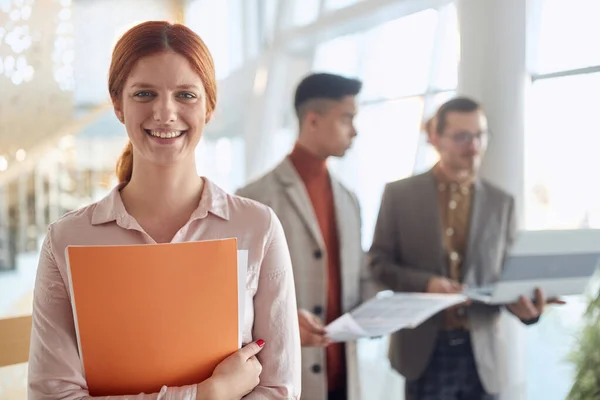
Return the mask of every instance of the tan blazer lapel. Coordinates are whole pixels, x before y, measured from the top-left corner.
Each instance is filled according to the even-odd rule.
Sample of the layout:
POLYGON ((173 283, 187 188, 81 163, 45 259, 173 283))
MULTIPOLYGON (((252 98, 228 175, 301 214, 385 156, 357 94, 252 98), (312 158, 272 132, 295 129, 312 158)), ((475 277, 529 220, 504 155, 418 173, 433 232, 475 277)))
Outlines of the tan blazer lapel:
POLYGON ((342 286, 342 306, 345 311, 356 304, 349 304, 349 296, 347 296, 347 288, 352 288, 354 282, 360 279, 354 271, 353 265, 362 265, 364 259, 362 253, 362 248, 359 249, 355 247, 360 245, 360 218, 359 213, 355 206, 350 201, 339 181, 331 176, 331 183, 333 195, 338 239, 340 256, 340 263, 342 286), (360 259, 355 259, 360 256, 360 259))
POLYGON ((346 232, 346 222, 347 220, 343 218, 345 213, 351 211, 347 208, 351 206, 344 201, 343 190, 340 183, 333 177, 330 177, 333 195, 335 212, 336 223, 338 232, 338 237, 340 252, 343 253, 344 245, 347 241, 345 240, 347 236, 348 232, 346 232))
POLYGON ((324 242, 319 228, 317 219, 305 186, 296 170, 290 160, 286 157, 275 170, 277 176, 284 188, 284 190, 290 202, 294 207, 301 218, 307 229, 317 244, 322 248, 324 242))

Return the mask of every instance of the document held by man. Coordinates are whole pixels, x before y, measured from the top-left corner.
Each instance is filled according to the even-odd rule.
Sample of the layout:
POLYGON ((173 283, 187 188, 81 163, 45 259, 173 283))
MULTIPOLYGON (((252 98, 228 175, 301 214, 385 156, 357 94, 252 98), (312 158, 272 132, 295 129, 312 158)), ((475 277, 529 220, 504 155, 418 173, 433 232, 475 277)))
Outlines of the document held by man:
POLYGON ((447 308, 463 303, 467 300, 467 296, 460 294, 395 293, 386 291, 367 301, 352 311, 343 315, 326 326, 327 337, 334 342, 344 342, 366 337, 374 337, 387 335, 402 329, 414 328, 432 316, 447 308))
POLYGON ((128 395, 159 392, 162 386, 181 386, 198 383, 209 377, 217 364, 239 348, 243 318, 247 257, 247 251, 238 251, 236 238, 207 241, 167 244, 116 246, 69 246, 66 251, 72 303, 79 349, 84 372, 91 396, 128 395))

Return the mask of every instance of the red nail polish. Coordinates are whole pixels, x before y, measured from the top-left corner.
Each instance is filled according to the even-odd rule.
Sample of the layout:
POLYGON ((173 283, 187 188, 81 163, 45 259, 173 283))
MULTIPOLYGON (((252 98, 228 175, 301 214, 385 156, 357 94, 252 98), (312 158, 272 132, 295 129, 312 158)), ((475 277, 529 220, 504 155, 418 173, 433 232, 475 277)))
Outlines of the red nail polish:
POLYGON ((265 344, 265 341, 261 339, 260 339, 256 341, 256 344, 260 347, 262 348, 265 344))

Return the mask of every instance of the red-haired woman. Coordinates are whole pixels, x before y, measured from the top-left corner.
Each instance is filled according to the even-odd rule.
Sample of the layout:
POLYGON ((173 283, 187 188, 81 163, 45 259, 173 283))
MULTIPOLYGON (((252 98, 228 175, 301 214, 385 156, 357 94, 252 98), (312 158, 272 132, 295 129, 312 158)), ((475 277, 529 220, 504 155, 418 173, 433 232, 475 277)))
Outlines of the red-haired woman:
POLYGON ((250 399, 293 399, 300 396, 300 348, 294 285, 288 249, 280 222, 270 209, 255 202, 230 195, 196 172, 195 149, 216 106, 216 86, 214 66, 210 53, 200 38, 185 26, 163 22, 145 22, 131 29, 117 43, 113 53, 109 79, 109 90, 116 116, 125 126, 130 140, 117 165, 117 173, 121 183, 103 200, 65 216, 50 226, 41 253, 34 294, 33 324, 29 365, 29 399, 90 399, 79 356, 65 265, 65 249, 67 245, 142 244, 181 242, 237 237, 239 249, 248 249, 247 297, 243 333, 244 347, 218 365, 208 380, 184 387, 163 387, 159 393, 111 397, 117 399, 239 399, 247 394, 250 399))

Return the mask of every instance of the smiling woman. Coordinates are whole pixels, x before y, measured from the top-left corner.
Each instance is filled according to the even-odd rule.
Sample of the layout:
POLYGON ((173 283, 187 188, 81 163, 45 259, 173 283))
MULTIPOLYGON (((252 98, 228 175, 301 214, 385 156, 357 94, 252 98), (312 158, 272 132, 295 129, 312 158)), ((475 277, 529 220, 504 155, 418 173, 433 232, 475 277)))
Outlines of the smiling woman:
POLYGON ((123 156, 130 158, 138 158, 135 169, 132 160, 122 160, 121 165, 131 166, 131 170, 119 170, 119 178, 123 181, 130 180, 136 169, 145 169, 150 166, 143 164, 148 161, 163 168, 173 164, 179 160, 187 160, 181 167, 187 169, 194 160, 193 154, 212 109, 207 109, 207 97, 215 97, 214 91, 207 95, 201 77, 190 66, 190 62, 183 56, 171 50, 140 58, 126 80, 120 97, 113 100, 117 116, 125 123, 132 145, 132 151, 123 156))
MULTIPOLYGON (((173 112, 173 107, 188 103, 187 112, 202 120, 197 128, 199 137, 205 124, 209 119, 215 108, 217 99, 215 70, 213 60, 208 49, 202 40, 188 28, 182 25, 167 25, 163 22, 155 21, 141 24, 133 28, 129 32, 135 31, 135 35, 124 35, 115 47, 109 73, 109 92, 114 105, 116 114, 120 121, 125 123, 128 131, 135 122, 124 121, 124 112, 126 107, 131 106, 134 118, 143 118, 138 113, 153 112, 152 116, 144 115, 149 121, 139 121, 147 124, 145 129, 154 127, 154 136, 170 133, 169 121, 155 121, 162 116, 156 114, 158 97, 158 104, 173 100, 163 112, 173 112), (158 75, 164 78, 163 87, 155 87, 151 84, 158 75), (176 90, 170 94, 165 88, 165 84, 176 90), (142 111, 142 107, 134 107, 139 103, 148 105, 142 111), (182 77, 177 74, 183 71, 188 73, 182 77), (173 66, 169 61, 176 61, 173 66)), ((129 181, 133 172, 133 142, 129 142, 119 160, 117 170, 118 177, 121 182, 129 181)))
POLYGON ((101 201, 67 215, 51 225, 42 249, 35 288, 29 375, 29 399, 90 398, 78 351, 69 290, 65 250, 68 245, 134 245, 237 238, 238 249, 248 249, 248 262, 242 340, 245 346, 221 362, 208 380, 181 387, 162 387, 159 393, 109 397, 117 399, 134 398, 140 400, 193 399, 285 399, 298 398, 300 390, 300 344, 293 276, 288 248, 281 224, 271 209, 250 200, 230 195, 196 172, 195 151, 216 104, 216 82, 213 62, 210 53, 200 38, 185 26, 156 21, 143 23, 132 28, 116 44, 110 69, 109 88, 116 116, 125 126, 130 140, 118 163, 119 185, 101 201))

